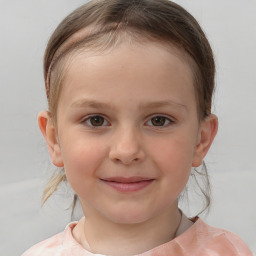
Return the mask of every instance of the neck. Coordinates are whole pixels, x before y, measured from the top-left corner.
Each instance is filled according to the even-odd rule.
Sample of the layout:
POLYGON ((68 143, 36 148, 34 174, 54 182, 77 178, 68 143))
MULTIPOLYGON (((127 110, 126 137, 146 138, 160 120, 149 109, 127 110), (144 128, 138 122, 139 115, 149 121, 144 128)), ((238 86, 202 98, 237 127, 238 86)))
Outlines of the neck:
POLYGON ((177 207, 170 207, 167 211, 151 219, 141 223, 131 224, 123 224, 111 222, 102 216, 98 216, 94 213, 90 215, 90 211, 86 210, 86 218, 82 218, 73 231, 73 234, 76 240, 86 249, 94 253, 109 255, 134 255, 142 253, 163 244, 168 242, 174 238, 180 223, 181 215, 177 207))

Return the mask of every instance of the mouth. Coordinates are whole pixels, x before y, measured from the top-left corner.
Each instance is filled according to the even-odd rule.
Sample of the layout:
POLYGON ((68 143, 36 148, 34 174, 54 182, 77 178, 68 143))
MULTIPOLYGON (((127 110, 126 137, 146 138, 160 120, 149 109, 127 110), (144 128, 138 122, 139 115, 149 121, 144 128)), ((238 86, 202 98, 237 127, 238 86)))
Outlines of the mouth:
POLYGON ((155 179, 144 177, 139 177, 135 176, 137 177, 112 177, 101 179, 102 182, 107 185, 118 191, 123 192, 135 192, 143 189, 150 185, 155 179))

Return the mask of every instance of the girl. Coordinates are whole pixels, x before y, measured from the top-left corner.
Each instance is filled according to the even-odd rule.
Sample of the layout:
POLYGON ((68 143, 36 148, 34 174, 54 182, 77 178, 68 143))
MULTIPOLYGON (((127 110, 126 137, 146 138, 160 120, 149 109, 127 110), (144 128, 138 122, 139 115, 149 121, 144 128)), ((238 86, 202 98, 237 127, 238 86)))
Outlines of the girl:
POLYGON ((192 169, 203 165, 203 160, 217 132, 217 117, 211 113, 211 103, 214 86, 215 67, 211 48, 202 30, 194 18, 181 7, 167 0, 94 0, 79 8, 67 17, 57 28, 51 38, 46 49, 44 67, 45 81, 49 110, 39 113, 38 122, 46 141, 53 164, 64 169, 62 173, 53 177, 46 188, 44 198, 45 202, 56 189, 60 182, 67 179, 80 201, 85 216, 80 221, 69 224, 65 231, 34 246, 23 255, 144 255, 252 255, 243 241, 230 232, 208 226, 199 218, 188 219, 178 207, 178 198, 185 187, 192 169))

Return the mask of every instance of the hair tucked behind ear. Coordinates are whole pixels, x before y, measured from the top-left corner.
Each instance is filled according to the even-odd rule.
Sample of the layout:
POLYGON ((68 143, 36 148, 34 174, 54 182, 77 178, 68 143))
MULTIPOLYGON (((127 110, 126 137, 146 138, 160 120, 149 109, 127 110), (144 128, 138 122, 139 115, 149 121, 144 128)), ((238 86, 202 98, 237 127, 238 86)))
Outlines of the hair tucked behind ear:
MULTIPOLYGON (((46 203, 46 202, 54 193, 57 190, 60 183, 65 182, 67 181, 66 176, 63 169, 59 169, 61 170, 56 170, 49 180, 43 192, 42 201, 42 205, 46 203)), ((75 209, 78 199, 78 197, 75 193, 73 197, 72 208, 72 213, 71 213, 73 216, 74 210, 75 209)))
POLYGON ((211 186, 210 182, 207 168, 205 162, 203 161, 202 167, 200 172, 197 168, 193 168, 192 172, 191 170, 191 175, 195 182, 197 186, 204 198, 203 207, 199 213, 197 215, 201 214, 202 213, 206 210, 208 211, 210 210, 211 198, 211 186), (201 182, 200 181, 199 179, 201 179, 201 182), (201 184, 199 183, 203 183, 201 184))
POLYGON ((52 176, 48 182, 44 190, 42 200, 42 204, 44 204, 49 198, 57 189, 60 183, 64 181, 66 181, 66 176, 63 170, 57 170, 52 176))
POLYGON ((179 197, 179 207, 184 210, 189 212, 187 212, 191 216, 197 216, 201 214, 206 212, 206 214, 209 213, 210 208, 211 204, 211 186, 207 168, 205 163, 204 160, 202 164, 200 167, 196 168, 192 168, 189 180, 186 186, 182 192, 179 197), (197 207, 196 212, 193 206, 191 210, 190 204, 192 200, 194 206, 194 202, 197 207))

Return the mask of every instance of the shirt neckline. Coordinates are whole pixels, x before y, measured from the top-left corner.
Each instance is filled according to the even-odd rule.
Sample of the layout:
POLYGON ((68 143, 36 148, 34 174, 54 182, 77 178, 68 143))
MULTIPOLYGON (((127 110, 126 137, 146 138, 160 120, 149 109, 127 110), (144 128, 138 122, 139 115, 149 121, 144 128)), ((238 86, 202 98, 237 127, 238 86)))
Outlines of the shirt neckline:
MULTIPOLYGON (((176 232, 175 238, 165 243, 151 249, 151 250, 144 252, 138 255, 140 256, 144 256, 148 255, 152 251, 158 250, 162 247, 171 246, 172 243, 175 243, 176 238, 178 240, 182 239, 183 235, 188 232, 193 232, 194 227, 199 220, 200 223, 200 219, 197 217, 190 219, 184 214, 183 214, 181 210, 182 218, 181 216, 181 221, 179 227, 176 232)), ((74 248, 78 251, 80 256, 108 256, 106 255, 100 254, 96 254, 89 251, 84 248, 77 242, 73 236, 72 232, 73 228, 77 225, 78 221, 74 221, 74 222, 69 223, 66 227, 64 231, 63 246, 67 249, 71 251, 73 247, 74 248)), ((139 256, 137 255, 132 255, 135 256, 139 256)))

